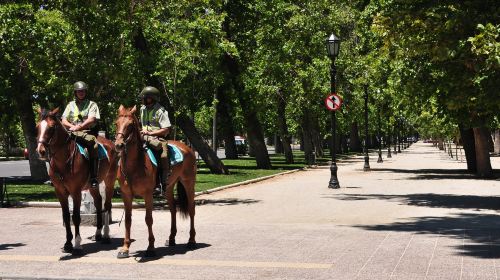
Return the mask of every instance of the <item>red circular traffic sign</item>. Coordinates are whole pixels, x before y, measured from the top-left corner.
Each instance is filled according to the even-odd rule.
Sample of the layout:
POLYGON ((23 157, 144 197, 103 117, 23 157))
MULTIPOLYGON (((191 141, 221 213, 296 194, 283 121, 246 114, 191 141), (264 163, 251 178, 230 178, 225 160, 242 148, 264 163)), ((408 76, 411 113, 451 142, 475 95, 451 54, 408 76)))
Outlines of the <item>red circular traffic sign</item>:
POLYGON ((325 104, 327 109, 331 111, 336 111, 341 108, 342 100, 340 96, 334 93, 330 94, 325 100, 325 104))

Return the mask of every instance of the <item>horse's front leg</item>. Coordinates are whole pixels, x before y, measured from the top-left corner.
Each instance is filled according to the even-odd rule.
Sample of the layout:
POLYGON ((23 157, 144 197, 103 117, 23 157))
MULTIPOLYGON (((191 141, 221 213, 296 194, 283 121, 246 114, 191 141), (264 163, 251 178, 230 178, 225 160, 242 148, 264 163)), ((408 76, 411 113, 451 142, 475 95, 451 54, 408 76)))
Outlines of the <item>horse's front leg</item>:
POLYGON ((154 245, 155 239, 152 228, 153 222, 152 212, 153 208, 153 198, 152 191, 151 193, 147 193, 144 198, 145 202, 146 212, 145 221, 147 225, 148 229, 148 235, 149 235, 148 239, 149 243, 145 256, 147 257, 151 257, 156 255, 154 249, 155 249, 154 245))
POLYGON ((117 258, 128 258, 129 256, 129 250, 131 242, 131 230, 132 208, 132 200, 133 198, 131 193, 127 192, 127 193, 123 192, 124 188, 124 187, 121 188, 122 192, 122 198, 124 203, 125 213, 125 236, 121 250, 118 253, 117 258))
POLYGON ((101 241, 102 239, 102 229, 103 225, 102 208, 102 198, 99 192, 99 190, 91 188, 90 192, 93 198, 95 207, 96 207, 96 214, 97 222, 96 231, 94 235, 91 239, 94 241, 101 241))
POLYGON ((68 203, 68 196, 69 194, 64 191, 62 187, 60 187, 55 184, 55 189, 56 195, 60 203, 62 211, 63 221, 66 231, 66 241, 64 245, 61 249, 63 253, 72 253, 73 251, 73 246, 72 242, 73 236, 71 229, 71 220, 69 208, 68 203))
POLYGON ((83 249, 81 245, 82 238, 81 238, 79 229, 81 221, 80 213, 81 199, 81 190, 80 192, 79 190, 72 194, 73 202, 73 216, 72 214, 73 221, 75 228, 75 241, 74 248, 72 254, 75 255, 80 255, 83 253, 83 249))

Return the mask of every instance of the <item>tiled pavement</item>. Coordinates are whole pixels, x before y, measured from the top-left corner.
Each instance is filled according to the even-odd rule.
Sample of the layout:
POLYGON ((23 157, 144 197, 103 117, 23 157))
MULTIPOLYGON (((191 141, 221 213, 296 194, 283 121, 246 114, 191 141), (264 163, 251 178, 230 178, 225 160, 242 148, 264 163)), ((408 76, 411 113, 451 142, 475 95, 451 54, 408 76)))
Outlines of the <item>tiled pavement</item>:
MULTIPOLYGON (((188 221, 178 220, 178 247, 163 247, 163 241, 168 237, 169 213, 160 210, 154 213, 158 259, 143 259, 139 256, 146 246, 147 238, 143 210, 134 211, 132 235, 136 240, 132 245, 132 253, 138 253, 139 257, 118 261, 115 256, 121 242, 123 227, 116 223, 111 226, 113 241, 111 245, 94 244, 88 240, 84 241, 85 256, 80 258, 67 257, 59 252, 64 236, 59 209, 40 209, 34 208, 0 209, 0 278, 58 278, 113 279, 117 278, 168 279, 498 279, 500 250, 500 180, 478 180, 460 171, 466 165, 449 158, 428 144, 419 143, 381 164, 371 161, 372 172, 362 172, 362 157, 339 163, 340 191, 326 188, 329 177, 329 168, 321 168, 283 176, 259 183, 199 197, 205 203, 197 208, 197 250, 187 251, 184 247, 188 234, 188 221)), ((94 230, 89 227, 82 227, 82 237, 92 236, 94 230)), ((500 168, 499 157, 492 159, 494 168, 500 168)), ((122 210, 114 210, 115 221, 120 218, 122 210)))

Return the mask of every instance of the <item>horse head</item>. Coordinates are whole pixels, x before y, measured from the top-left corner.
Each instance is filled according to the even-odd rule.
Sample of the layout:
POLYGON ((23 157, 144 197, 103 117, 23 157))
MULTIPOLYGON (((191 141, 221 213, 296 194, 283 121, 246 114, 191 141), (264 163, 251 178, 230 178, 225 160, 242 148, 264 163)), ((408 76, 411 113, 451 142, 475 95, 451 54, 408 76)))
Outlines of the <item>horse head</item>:
POLYGON ((40 159, 42 160, 46 160, 47 152, 48 147, 53 141, 55 133, 57 127, 62 125, 57 116, 58 111, 59 113, 59 107, 51 111, 46 109, 39 109, 37 110, 40 115, 40 121, 37 125, 37 134, 38 144, 36 149, 40 159))
POLYGON ((139 127, 138 121, 134 114, 135 114, 136 110, 136 106, 130 109, 120 105, 118 112, 118 116, 116 122, 115 148, 117 152, 121 152, 125 147, 125 146, 132 138, 134 134, 138 134, 138 125, 139 127))

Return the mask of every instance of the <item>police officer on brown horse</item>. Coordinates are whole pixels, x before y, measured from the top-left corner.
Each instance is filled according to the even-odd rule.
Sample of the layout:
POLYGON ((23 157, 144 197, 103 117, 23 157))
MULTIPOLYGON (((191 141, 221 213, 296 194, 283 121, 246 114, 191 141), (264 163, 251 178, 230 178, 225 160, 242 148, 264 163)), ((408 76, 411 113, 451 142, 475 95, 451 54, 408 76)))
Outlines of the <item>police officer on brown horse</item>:
POLYGON ((158 102, 159 100, 160 93, 158 89, 151 86, 147 86, 142 90, 140 94, 143 104, 140 109, 140 122, 142 126, 141 134, 146 144, 153 149, 156 153, 160 153, 162 186, 166 188, 169 174, 170 164, 168 153, 167 137, 170 131, 171 124, 166 109, 158 102))
POLYGON ((97 122, 100 118, 99 109, 96 103, 87 98, 87 92, 88 88, 87 84, 81 81, 74 83, 74 92, 75 100, 70 102, 66 107, 62 117, 62 123, 66 129, 68 129, 78 143, 82 145, 88 149, 89 160, 90 178, 91 187, 94 188, 98 187, 98 182, 97 178, 98 174, 98 144, 96 140, 96 133, 91 130, 96 127, 97 122))

